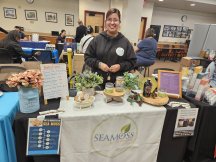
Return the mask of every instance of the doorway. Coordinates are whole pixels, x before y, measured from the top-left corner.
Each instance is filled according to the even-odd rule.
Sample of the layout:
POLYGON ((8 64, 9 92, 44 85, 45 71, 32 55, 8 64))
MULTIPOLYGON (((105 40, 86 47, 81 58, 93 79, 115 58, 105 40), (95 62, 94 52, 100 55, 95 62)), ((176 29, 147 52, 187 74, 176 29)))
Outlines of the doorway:
POLYGON ((144 39, 146 27, 147 19, 147 17, 141 17, 141 20, 140 27, 138 40, 140 40, 144 39))
POLYGON ((103 31, 104 31, 104 21, 105 13, 103 12, 89 11, 85 10, 84 21, 85 26, 91 25, 94 30, 93 36, 94 35, 96 35, 103 31))

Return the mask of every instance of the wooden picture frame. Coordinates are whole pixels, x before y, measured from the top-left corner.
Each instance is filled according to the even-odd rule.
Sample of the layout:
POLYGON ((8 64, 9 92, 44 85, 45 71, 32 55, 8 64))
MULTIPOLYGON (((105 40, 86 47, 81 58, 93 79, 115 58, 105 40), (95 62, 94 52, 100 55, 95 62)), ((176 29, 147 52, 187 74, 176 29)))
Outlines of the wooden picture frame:
POLYGON ((9 8, 5 7, 3 8, 4 10, 4 17, 7 18, 13 19, 17 19, 16 10, 15 8, 9 8))
POLYGON ((45 12, 45 16, 46 22, 48 22, 57 23, 58 21, 57 17, 57 13, 51 12, 45 12))
POLYGON ((37 11, 35 10, 25 10, 25 14, 26 20, 32 20, 37 21, 38 20, 37 17, 37 11))
POLYGON ((165 91, 169 97, 178 98, 182 98, 182 76, 181 72, 173 71, 159 70, 158 73, 158 89, 160 89, 165 90, 165 91))
POLYGON ((70 14, 65 14, 65 26, 74 26, 74 15, 70 14))

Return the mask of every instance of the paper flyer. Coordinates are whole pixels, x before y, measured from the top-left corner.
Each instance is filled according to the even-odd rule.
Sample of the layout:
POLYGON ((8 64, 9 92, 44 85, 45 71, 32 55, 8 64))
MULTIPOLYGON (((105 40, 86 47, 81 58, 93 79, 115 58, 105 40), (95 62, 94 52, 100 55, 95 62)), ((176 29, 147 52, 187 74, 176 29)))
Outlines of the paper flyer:
POLYGON ((27 145, 26 155, 52 155, 59 154, 60 135, 61 129, 61 119, 45 119, 29 118, 28 126, 28 130, 27 145))
POLYGON ((178 112, 175 126, 174 135, 172 136, 176 137, 194 136, 192 135, 194 135, 194 131, 196 123, 198 111, 198 108, 193 108, 189 109, 178 109, 178 112))

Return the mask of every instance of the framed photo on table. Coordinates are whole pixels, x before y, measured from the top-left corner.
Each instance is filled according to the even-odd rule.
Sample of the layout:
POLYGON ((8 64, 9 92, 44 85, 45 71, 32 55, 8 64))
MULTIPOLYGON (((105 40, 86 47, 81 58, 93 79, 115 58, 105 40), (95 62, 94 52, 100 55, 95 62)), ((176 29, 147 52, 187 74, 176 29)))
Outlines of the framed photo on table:
POLYGON ((159 70, 158 73, 158 89, 162 90, 166 92, 168 96, 175 98, 181 98, 182 96, 182 76, 181 72, 173 71, 159 70))
POLYGON ((25 14, 26 20, 33 20, 37 21, 38 20, 37 17, 37 11, 35 10, 25 10, 25 14))
POLYGON ((4 17, 7 18, 16 19, 17 18, 16 13, 16 9, 14 8, 9 8, 5 7, 3 8, 4 10, 4 17))
POLYGON ((58 21, 57 17, 57 13, 51 12, 45 12, 45 16, 46 22, 50 22, 57 23, 58 21))
POLYGON ((65 25, 68 26, 74 26, 74 15, 70 14, 65 14, 65 25))

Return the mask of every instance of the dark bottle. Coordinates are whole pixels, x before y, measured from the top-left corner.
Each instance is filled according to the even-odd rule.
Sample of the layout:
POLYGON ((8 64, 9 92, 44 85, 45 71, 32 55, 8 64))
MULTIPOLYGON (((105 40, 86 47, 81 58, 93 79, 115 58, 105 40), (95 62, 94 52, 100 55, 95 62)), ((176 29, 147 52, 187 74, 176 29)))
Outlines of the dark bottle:
POLYGON ((151 80, 148 79, 144 84, 143 89, 143 96, 146 97, 150 97, 151 93, 152 85, 151 80))

